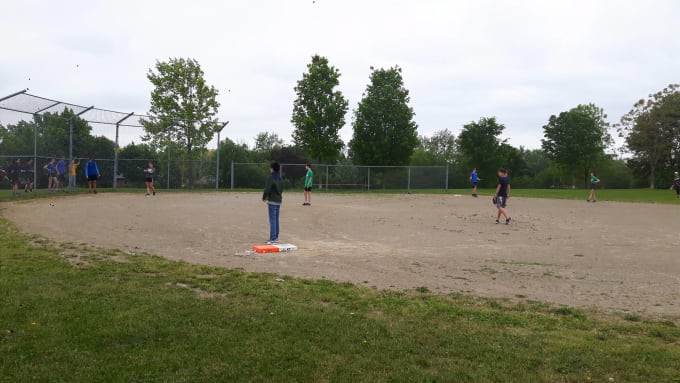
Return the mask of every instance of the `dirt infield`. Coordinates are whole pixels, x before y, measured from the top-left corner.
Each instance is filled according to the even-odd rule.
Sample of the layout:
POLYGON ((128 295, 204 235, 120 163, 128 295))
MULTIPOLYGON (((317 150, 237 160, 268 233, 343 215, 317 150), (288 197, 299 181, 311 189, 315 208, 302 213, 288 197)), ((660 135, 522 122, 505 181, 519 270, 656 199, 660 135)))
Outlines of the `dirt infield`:
POLYGON ((315 195, 312 208, 298 205, 302 195, 287 194, 282 212, 282 242, 298 244, 300 251, 283 254, 246 254, 245 250, 267 238, 268 231, 266 207, 255 193, 160 194, 155 197, 127 194, 100 194, 1 205, 2 214, 27 232, 41 234, 56 241, 81 242, 133 252, 148 252, 176 260, 296 276, 345 281, 378 288, 409 289, 424 286, 437 293, 461 292, 482 296, 537 300, 580 307, 595 307, 654 316, 680 316, 680 237, 678 230, 680 206, 547 200, 539 199, 511 199, 509 208, 515 222, 509 226, 494 224, 495 210, 489 200, 447 195, 315 195))

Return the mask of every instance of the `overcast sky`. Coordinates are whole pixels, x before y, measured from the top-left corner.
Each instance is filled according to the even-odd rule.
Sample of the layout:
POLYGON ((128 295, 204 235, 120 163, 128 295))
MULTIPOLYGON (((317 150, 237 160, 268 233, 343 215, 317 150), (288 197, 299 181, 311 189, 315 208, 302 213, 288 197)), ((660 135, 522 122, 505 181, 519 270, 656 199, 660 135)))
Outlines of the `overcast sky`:
MULTIPOLYGON (((505 135, 512 145, 539 148, 543 126, 551 115, 590 101, 605 109, 610 122, 616 122, 637 100, 672 83, 680 82, 680 1, 668 0, 525 0, 354 0, 162 1, 136 0, 100 1, 0 0, 0 97, 28 87, 32 94, 82 105, 140 113, 148 112, 151 87, 145 75, 155 62, 173 57, 193 57, 202 65, 207 82, 220 90, 220 119, 232 122, 223 134, 248 144, 259 131, 273 131, 290 142, 293 89, 314 54, 326 56, 342 73, 340 88, 355 109, 367 84, 371 67, 402 66, 406 86, 411 92, 411 101, 422 136, 447 128, 458 134, 463 124, 487 116, 495 116, 507 127, 505 135)), ((122 134, 123 144, 137 139, 141 132, 129 127, 122 134)), ((341 134, 346 143, 352 136, 350 112, 341 134)), ((113 127, 96 131, 113 138, 113 127)))

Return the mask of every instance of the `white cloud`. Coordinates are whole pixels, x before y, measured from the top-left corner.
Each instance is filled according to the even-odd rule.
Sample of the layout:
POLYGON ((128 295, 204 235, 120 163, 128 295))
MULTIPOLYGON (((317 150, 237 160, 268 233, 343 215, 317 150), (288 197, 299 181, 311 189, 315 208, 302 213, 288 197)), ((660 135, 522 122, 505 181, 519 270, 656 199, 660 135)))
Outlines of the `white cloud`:
MULTIPOLYGON (((178 57, 195 57, 202 65, 208 82, 220 89, 220 119, 232 121, 225 132, 232 140, 249 140, 262 130, 275 131, 287 139, 292 129, 289 121, 294 97, 293 88, 314 53, 325 55, 342 71, 341 86, 354 109, 367 83, 370 67, 401 65, 422 135, 446 128, 457 132, 464 123, 494 114, 507 127, 506 136, 516 145, 539 147, 542 126, 550 116, 581 103, 593 102, 604 108, 614 122, 638 99, 678 79, 680 64, 680 27, 674 17, 680 13, 680 4, 672 0, 629 1, 456 0, 342 0, 178 1, 68 1, 30 0, 4 3, 0 19, 0 52, 0 97, 26 87, 41 96, 116 110, 146 112, 151 88, 145 76, 156 60, 178 57)), ((125 130, 123 140, 133 140, 136 132, 125 130)), ((344 140, 351 138, 351 126, 342 130, 344 140)))

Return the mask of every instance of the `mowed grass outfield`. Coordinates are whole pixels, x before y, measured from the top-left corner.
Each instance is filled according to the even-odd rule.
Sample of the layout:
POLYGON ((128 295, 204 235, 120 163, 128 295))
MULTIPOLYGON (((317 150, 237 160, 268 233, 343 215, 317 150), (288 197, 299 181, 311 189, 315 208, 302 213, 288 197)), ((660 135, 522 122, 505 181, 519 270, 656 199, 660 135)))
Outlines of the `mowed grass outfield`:
MULTIPOLYGON (((175 262, 150 255, 133 255, 75 244, 55 244, 40 237, 21 234, 6 219, 0 218, 0 382, 483 382, 680 382, 680 329, 677 323, 656 321, 633 315, 606 314, 530 302, 516 304, 501 300, 482 299, 460 295, 435 295, 423 288, 407 292, 381 291, 325 281, 299 280, 286 277, 175 262)), ((675 202, 669 191, 622 191, 620 198, 631 198, 636 192, 658 202, 675 202)), ((577 199, 583 191, 555 190, 561 197, 577 199)), ((515 190, 512 195, 522 196, 523 190, 515 190)))

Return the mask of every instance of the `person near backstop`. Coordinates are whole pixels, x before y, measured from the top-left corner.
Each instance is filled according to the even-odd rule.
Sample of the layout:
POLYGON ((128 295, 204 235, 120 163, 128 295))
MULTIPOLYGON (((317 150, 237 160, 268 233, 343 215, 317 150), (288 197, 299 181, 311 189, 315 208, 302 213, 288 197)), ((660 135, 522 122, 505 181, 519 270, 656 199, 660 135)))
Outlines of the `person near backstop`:
POLYGON ((76 189, 76 183, 77 169, 80 164, 80 162, 76 159, 72 159, 69 170, 69 175, 68 179, 69 183, 69 188, 68 188, 70 192, 74 192, 76 189))
POLYGON ((85 166, 85 176, 87 180, 88 186, 88 192, 91 193, 97 194, 97 181, 100 176, 100 172, 96 163, 94 157, 90 157, 88 161, 85 166))

